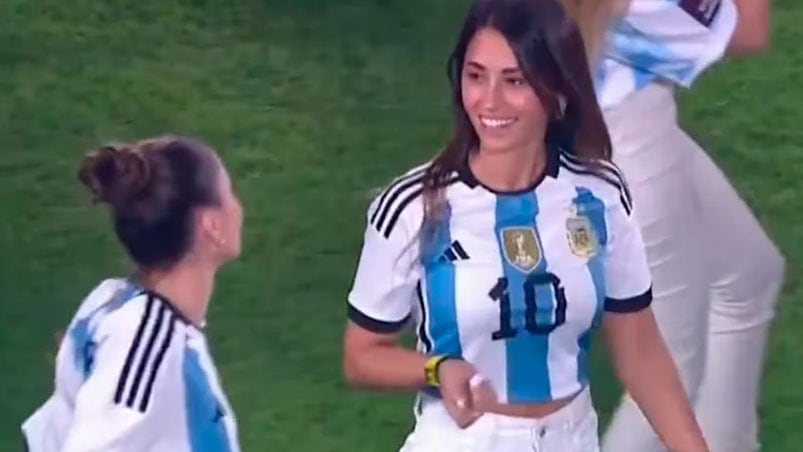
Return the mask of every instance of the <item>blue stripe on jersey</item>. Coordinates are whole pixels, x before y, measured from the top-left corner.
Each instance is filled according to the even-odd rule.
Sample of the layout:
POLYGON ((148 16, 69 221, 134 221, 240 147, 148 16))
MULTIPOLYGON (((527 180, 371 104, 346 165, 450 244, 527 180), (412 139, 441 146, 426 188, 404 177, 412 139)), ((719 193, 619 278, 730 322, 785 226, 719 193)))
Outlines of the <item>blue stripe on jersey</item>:
POLYGON ((135 295, 140 288, 132 284, 116 293, 113 300, 104 304, 84 317, 76 321, 69 333, 73 348, 73 353, 76 369, 83 373, 84 381, 91 375, 94 360, 95 349, 97 344, 94 338, 96 327, 90 327, 91 321, 98 312, 102 311, 106 313, 116 310, 135 295))
POLYGON ((438 259, 442 253, 449 249, 451 242, 450 224, 451 212, 447 204, 444 209, 440 224, 436 229, 434 238, 424 246, 423 262, 425 271, 426 289, 426 301, 422 304, 428 318, 428 324, 424 326, 431 343, 433 354, 443 354, 462 355, 462 350, 458 331, 455 294, 455 269, 452 261, 438 259))
POLYGON ((70 332, 70 338, 72 343, 76 369, 83 373, 84 381, 90 376, 92 368, 93 362, 95 343, 93 336, 94 331, 90 327, 90 321, 93 315, 90 315, 77 321, 70 332))
POLYGON ((588 357, 592 332, 600 323, 603 310, 606 288, 604 273, 604 250, 607 243, 607 227, 605 219, 605 213, 606 209, 604 203, 586 188, 578 187, 576 191, 578 196, 573 200, 578 207, 578 214, 587 215, 599 242, 597 254, 589 260, 587 266, 593 282, 596 294, 596 305, 595 314, 591 328, 582 334, 578 340, 579 351, 577 369, 578 367, 578 380, 584 384, 589 381, 588 366, 588 357))
POLYGON ((185 398, 189 438, 189 442, 192 452, 227 452, 231 450, 223 417, 226 413, 211 388, 206 373, 201 365, 197 352, 187 347, 184 358, 185 398))
MULTIPOLYGON (((523 195, 511 196, 497 195, 495 231, 500 250, 504 274, 507 281, 507 293, 510 301, 511 325, 516 332, 515 336, 505 339, 507 376, 508 403, 527 402, 551 399, 551 391, 548 364, 548 335, 531 333, 525 329, 526 322, 525 283, 529 275, 545 273, 547 265, 536 226, 535 219, 538 212, 538 203, 534 191, 523 195), (513 265, 505 256, 505 245, 502 231, 508 228, 532 228, 539 248, 540 260, 535 268, 530 272, 526 272, 513 265)), ((536 322, 541 325, 551 323, 554 306, 552 290, 548 285, 540 285, 535 287, 536 313, 536 322)))
POLYGON ((636 87, 641 88, 647 85, 657 76, 665 77, 677 81, 684 81, 689 79, 694 69, 694 61, 689 58, 685 58, 672 52, 667 45, 656 40, 638 29, 626 21, 621 21, 616 25, 612 34, 611 45, 618 56, 613 59, 623 59, 623 63, 629 66, 633 69, 636 87))

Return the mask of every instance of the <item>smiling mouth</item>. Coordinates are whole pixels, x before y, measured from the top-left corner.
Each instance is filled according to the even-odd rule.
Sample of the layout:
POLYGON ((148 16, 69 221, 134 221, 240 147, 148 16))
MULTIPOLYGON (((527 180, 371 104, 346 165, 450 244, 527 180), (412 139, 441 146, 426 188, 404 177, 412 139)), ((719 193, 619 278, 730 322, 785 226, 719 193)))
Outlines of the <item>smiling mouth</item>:
POLYGON ((508 117, 495 117, 479 116, 479 121, 484 127, 497 129, 502 128, 508 127, 516 121, 516 118, 508 117))

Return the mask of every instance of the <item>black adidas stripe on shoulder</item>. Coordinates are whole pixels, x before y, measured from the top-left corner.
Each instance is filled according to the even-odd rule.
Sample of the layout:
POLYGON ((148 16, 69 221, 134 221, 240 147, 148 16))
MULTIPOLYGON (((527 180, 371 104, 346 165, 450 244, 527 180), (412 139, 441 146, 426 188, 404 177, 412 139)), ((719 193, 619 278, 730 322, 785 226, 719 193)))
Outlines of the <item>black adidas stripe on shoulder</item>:
POLYGON ((388 222, 388 217, 393 215, 390 210, 398 210, 398 204, 397 200, 401 199, 402 204, 412 194, 420 194, 423 190, 423 180, 426 172, 426 168, 419 168, 400 177, 395 180, 385 189, 381 195, 373 213, 371 215, 369 222, 372 226, 387 237, 390 235, 391 228, 386 227, 386 222, 388 222))
MULTIPOLYGON (((422 195, 424 187, 423 182, 425 169, 421 169, 413 172, 399 179, 388 187, 381 197, 375 211, 372 214, 369 222, 376 230, 386 238, 389 238, 399 219, 402 213, 411 202, 422 195)), ((459 176, 455 175, 447 179, 445 185, 448 187, 459 180, 459 176)))
POLYGON ((561 152, 560 157, 560 166, 575 174, 594 176, 603 181, 615 187, 619 193, 619 198, 627 214, 630 215, 632 208, 632 197, 623 174, 619 168, 613 162, 602 160, 595 160, 593 164, 588 160, 565 152, 561 152))
POLYGON ((372 214, 370 219, 370 223, 373 224, 377 221, 379 214, 388 203, 392 202, 391 198, 396 195, 392 194, 400 190, 404 190, 410 184, 414 184, 419 182, 422 180, 426 170, 425 168, 420 168, 411 172, 396 179, 387 187, 382 192, 375 210, 372 214))
POLYGON ((146 411, 150 402, 153 386, 166 352, 169 347, 174 331, 175 324, 177 320, 175 312, 163 300, 159 300, 151 294, 147 294, 146 305, 136 332, 128 351, 117 385, 113 403, 142 412, 146 411))
POLYGON ((587 168, 593 165, 597 165, 601 170, 612 175, 621 185, 625 186, 625 178, 620 168, 614 163, 608 160, 600 160, 602 159, 591 160, 566 152, 561 152, 560 156, 562 160, 576 166, 587 167, 587 168))

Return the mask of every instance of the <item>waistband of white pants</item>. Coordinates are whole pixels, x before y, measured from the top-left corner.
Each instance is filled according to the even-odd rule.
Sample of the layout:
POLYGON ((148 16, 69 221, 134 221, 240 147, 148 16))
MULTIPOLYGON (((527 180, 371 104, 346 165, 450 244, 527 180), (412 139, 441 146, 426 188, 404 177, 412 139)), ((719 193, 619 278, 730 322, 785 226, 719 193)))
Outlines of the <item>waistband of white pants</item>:
MULTIPOLYGON (((594 410, 593 403, 589 388, 585 387, 564 407, 546 416, 540 418, 518 417, 504 415, 493 413, 486 413, 480 418, 487 422, 492 422, 497 429, 506 430, 529 430, 542 428, 555 429, 564 429, 575 425, 586 419, 594 410)), ((426 417, 431 414, 449 416, 443 404, 439 401, 432 400, 431 403, 424 403, 423 411, 419 418, 426 417), (438 413, 431 413, 432 409, 438 413)))

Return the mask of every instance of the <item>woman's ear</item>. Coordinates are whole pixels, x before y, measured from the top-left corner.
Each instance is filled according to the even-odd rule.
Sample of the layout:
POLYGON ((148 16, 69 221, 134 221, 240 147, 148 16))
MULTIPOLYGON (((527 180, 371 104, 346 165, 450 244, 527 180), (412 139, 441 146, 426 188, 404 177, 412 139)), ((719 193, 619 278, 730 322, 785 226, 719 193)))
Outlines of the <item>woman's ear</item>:
POLYGON ((204 240, 208 242, 213 249, 220 249, 226 244, 225 236, 222 225, 222 220, 219 213, 211 209, 204 209, 199 214, 199 223, 200 235, 204 240))

